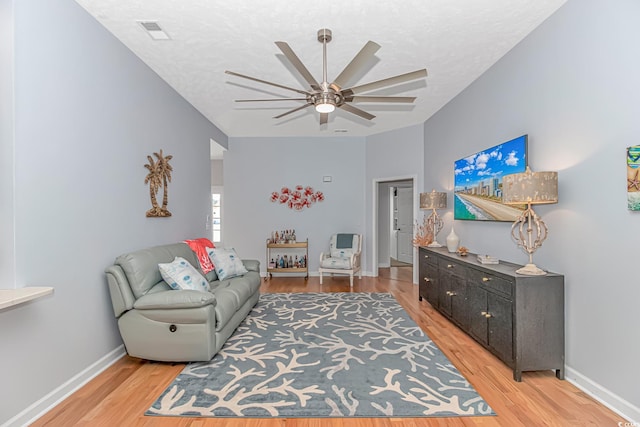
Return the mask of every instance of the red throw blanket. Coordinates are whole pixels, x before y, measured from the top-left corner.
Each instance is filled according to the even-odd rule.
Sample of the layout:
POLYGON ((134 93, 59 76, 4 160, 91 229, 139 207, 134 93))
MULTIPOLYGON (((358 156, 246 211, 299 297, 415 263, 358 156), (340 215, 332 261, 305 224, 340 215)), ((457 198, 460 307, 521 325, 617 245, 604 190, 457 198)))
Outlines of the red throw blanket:
POLYGON ((215 247, 213 243, 209 239, 205 238, 197 238, 199 239, 187 240, 184 241, 196 254, 200 264, 202 271, 206 274, 215 269, 215 267, 209 257, 206 249, 215 247))

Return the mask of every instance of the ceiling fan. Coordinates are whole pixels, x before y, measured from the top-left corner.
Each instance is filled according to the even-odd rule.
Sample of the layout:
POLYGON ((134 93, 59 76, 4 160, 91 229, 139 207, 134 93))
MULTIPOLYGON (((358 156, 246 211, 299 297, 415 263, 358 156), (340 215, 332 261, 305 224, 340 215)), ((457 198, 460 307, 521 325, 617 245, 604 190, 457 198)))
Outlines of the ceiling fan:
POLYGON ((413 103, 417 97, 393 96, 369 96, 360 94, 375 90, 422 78, 427 76, 427 70, 423 69, 348 88, 343 88, 372 58, 381 46, 369 40, 331 84, 327 79, 327 43, 332 40, 332 32, 328 29, 319 29, 317 40, 323 44, 323 70, 322 82, 318 82, 308 70, 286 42, 279 41, 275 43, 285 56, 310 86, 310 90, 302 90, 263 80, 227 70, 225 73, 250 80, 295 92, 304 96, 295 98, 243 99, 235 102, 290 101, 306 101, 306 104, 273 117, 277 119, 312 106, 320 113, 320 124, 326 124, 328 120, 328 114, 339 108, 368 120, 372 120, 375 116, 352 105, 352 103, 374 102, 379 103, 413 103))

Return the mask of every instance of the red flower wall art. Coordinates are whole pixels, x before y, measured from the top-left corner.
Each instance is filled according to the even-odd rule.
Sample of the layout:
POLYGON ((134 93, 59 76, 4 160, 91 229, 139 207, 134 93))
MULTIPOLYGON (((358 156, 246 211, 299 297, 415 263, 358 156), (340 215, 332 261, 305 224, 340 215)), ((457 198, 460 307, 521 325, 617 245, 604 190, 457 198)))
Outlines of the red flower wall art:
POLYGON ((320 202, 324 200, 324 194, 320 191, 314 192, 313 188, 309 186, 305 187, 299 185, 292 189, 283 186, 279 192, 271 192, 271 202, 278 202, 292 209, 299 211, 311 207, 312 204, 316 202, 320 202))

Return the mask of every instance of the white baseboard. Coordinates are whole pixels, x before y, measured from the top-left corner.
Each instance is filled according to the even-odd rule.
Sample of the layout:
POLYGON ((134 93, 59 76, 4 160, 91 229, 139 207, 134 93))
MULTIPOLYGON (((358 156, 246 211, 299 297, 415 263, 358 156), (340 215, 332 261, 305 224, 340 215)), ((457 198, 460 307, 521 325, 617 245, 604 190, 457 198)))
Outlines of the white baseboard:
POLYGON ((79 373, 27 408, 0 426, 1 427, 11 427, 26 426, 32 423, 79 389, 114 363, 126 354, 123 344, 112 351, 84 370, 79 373))
POLYGON ((615 412, 628 421, 631 425, 640 426, 640 408, 634 405, 575 370, 569 367, 565 367, 565 379, 605 406, 615 412))

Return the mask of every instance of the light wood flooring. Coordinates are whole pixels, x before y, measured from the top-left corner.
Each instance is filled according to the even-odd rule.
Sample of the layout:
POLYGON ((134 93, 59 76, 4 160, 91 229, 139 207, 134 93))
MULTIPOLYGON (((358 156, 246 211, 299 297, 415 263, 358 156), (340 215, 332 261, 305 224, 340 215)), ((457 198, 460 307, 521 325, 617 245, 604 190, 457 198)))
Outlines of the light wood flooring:
MULTIPOLYGON (((203 418, 151 417, 142 415, 181 370, 184 365, 149 362, 127 357, 121 359, 32 425, 37 426, 182 426, 189 427, 212 426, 239 427, 351 427, 484 426, 516 427, 547 426, 595 426, 614 427, 625 420, 591 398, 568 382, 556 379, 553 371, 524 373, 521 383, 513 382, 511 370, 438 313, 425 301, 419 302, 417 286, 411 283, 411 268, 404 267, 381 269, 377 278, 354 279, 353 292, 391 292, 410 315, 423 329, 496 412, 497 416, 444 418, 344 418, 296 419, 268 418, 256 419, 234 418, 219 419, 203 418)), ((348 276, 337 276, 324 279, 322 286, 316 276, 305 281, 299 277, 275 277, 268 281, 263 281, 262 292, 350 292, 348 276)))

